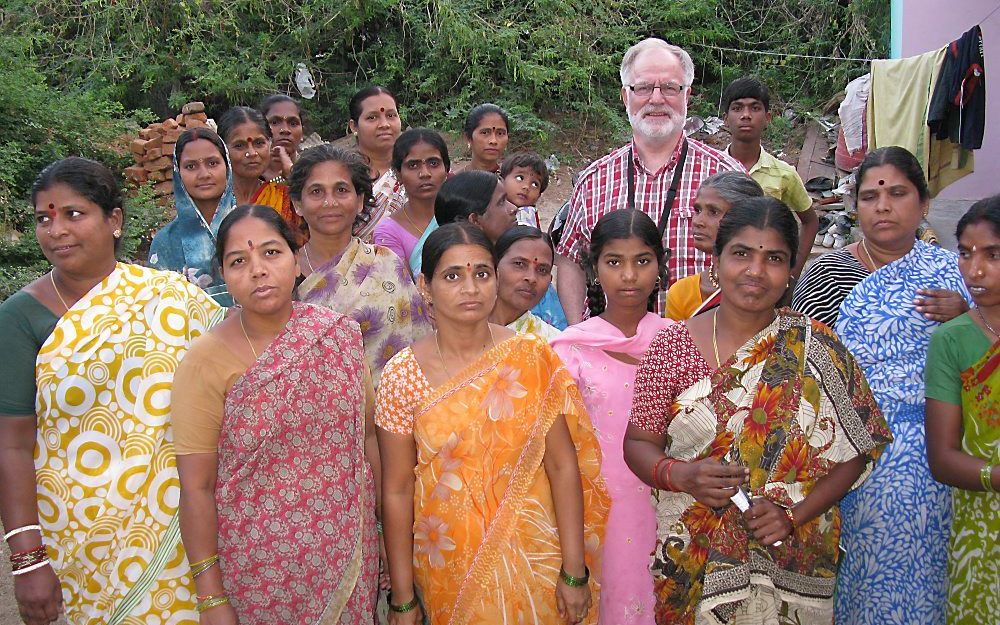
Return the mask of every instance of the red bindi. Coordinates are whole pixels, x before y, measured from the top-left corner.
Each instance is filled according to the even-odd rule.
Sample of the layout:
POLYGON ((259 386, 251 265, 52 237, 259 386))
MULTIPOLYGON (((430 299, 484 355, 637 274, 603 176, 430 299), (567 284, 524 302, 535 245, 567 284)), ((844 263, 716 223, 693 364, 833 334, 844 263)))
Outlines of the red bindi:
POLYGON ((384 107, 380 107, 379 111, 383 113, 385 112, 385 108, 384 107))
POLYGON ((878 179, 878 184, 881 186, 885 184, 885 181, 881 179, 879 181, 878 179))
POLYGON ((252 240, 248 240, 248 246, 251 251, 255 249, 254 242, 253 244, 252 240))

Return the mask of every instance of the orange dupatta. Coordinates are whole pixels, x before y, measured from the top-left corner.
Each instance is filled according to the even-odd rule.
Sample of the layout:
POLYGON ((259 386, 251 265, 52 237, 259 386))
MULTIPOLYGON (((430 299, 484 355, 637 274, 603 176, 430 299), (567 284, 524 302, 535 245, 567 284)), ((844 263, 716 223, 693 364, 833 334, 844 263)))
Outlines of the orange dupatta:
MULTIPOLYGON (((415 574, 432 624, 524 623, 540 625, 559 621, 554 590, 562 562, 554 506, 543 462, 546 434, 558 416, 563 415, 576 447, 584 495, 584 533, 587 564, 594 579, 594 606, 598 604, 600 546, 610 501, 600 475, 600 447, 573 379, 548 345, 535 336, 516 336, 501 342, 444 385, 430 391, 416 406, 414 431, 418 455, 415 490, 414 539, 415 574)), ((595 623, 599 612, 593 608, 584 623, 595 623)))

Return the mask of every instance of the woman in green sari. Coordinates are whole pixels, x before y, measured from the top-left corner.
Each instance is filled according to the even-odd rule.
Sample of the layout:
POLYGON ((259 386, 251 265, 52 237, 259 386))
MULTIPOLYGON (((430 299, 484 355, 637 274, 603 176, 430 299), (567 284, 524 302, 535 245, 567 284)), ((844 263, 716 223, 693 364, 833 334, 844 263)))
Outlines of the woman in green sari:
POLYGON ((976 202, 957 224, 957 233, 960 271, 976 305, 974 309, 940 326, 932 336, 925 369, 927 452, 930 469, 935 479, 953 487, 953 515, 949 561, 949 588, 947 622, 952 625, 1000 622, 1000 441, 1000 335, 996 330, 1000 325, 1000 195, 976 202))

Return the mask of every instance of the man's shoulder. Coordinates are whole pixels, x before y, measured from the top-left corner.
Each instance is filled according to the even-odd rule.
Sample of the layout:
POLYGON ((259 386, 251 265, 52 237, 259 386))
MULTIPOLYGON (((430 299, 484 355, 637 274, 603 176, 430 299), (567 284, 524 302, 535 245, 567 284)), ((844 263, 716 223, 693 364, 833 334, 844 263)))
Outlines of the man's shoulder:
POLYGON ((689 153, 693 155, 700 160, 703 166, 706 166, 715 171, 725 171, 730 170, 741 171, 745 171, 742 165, 735 159, 722 150, 715 148, 695 139, 688 138, 689 149, 689 153))
POLYGON ((632 144, 630 142, 613 150, 592 162, 581 172, 578 184, 582 184, 587 180, 600 173, 615 168, 625 159, 632 144))
POLYGON ((780 171, 783 173, 793 173, 797 176, 798 175, 796 170, 793 166, 762 148, 761 151, 760 162, 762 168, 769 168, 780 171))

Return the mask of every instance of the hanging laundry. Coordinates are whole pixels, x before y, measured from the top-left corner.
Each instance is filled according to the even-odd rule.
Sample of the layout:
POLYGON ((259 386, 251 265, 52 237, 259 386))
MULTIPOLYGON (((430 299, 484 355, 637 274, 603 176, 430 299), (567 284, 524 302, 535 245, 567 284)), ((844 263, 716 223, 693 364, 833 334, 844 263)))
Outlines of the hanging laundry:
POLYGON ((986 102, 982 31, 977 24, 948 46, 929 107, 927 123, 936 139, 947 139, 969 150, 981 149, 985 125, 986 102))
POLYGON ((838 111, 842 126, 846 148, 849 152, 853 152, 861 148, 864 142, 864 120, 871 87, 871 77, 870 72, 853 80, 846 86, 846 98, 840 105, 838 111))

